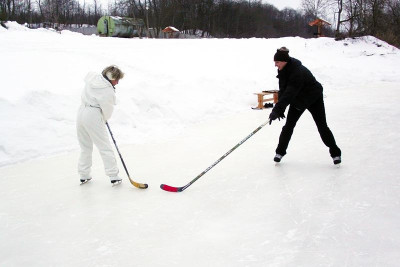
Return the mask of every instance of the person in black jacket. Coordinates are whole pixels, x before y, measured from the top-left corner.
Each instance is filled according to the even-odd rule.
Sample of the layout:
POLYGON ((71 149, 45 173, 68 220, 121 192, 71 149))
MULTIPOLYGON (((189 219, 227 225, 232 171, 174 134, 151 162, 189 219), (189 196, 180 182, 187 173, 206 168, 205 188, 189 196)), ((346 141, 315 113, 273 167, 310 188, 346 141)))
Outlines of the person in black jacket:
POLYGON ((274 56, 275 65, 278 69, 279 88, 278 97, 278 101, 270 114, 269 118, 271 124, 273 120, 278 119, 285 118, 284 112, 287 106, 290 105, 287 115, 286 123, 283 127, 279 139, 279 143, 276 149, 276 154, 274 158, 274 162, 280 162, 282 158, 286 153, 287 148, 297 122, 306 109, 310 112, 315 122, 322 140, 329 149, 330 154, 335 165, 341 163, 341 150, 337 145, 334 137, 326 122, 326 118, 323 97, 323 87, 315 78, 311 72, 298 60, 289 56, 289 50, 285 47, 279 48, 274 56))

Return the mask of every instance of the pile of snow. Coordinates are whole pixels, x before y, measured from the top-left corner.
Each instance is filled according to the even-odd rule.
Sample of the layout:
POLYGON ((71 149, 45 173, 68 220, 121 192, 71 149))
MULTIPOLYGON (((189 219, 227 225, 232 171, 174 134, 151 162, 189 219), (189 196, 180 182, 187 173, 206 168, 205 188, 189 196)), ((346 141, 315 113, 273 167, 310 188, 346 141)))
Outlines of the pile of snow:
POLYGON ((337 42, 330 38, 306 39, 295 37, 275 39, 212 39, 190 40, 132 39, 105 38, 96 36, 87 36, 67 31, 58 32, 44 29, 31 30, 14 22, 7 22, 8 30, 0 31, 0 57, 2 61, 0 68, 1 87, 0 106, 0 118, 2 123, 0 139, 0 166, 77 149, 75 129, 75 117, 79 105, 84 76, 90 71, 100 72, 107 65, 116 64, 127 74, 117 87, 118 104, 110 123, 121 144, 138 144, 160 140, 179 134, 188 126, 211 119, 220 118, 246 110, 256 105, 256 98, 252 93, 277 88, 276 70, 272 59, 277 47, 285 46, 289 48, 291 56, 298 58, 310 69, 324 86, 327 97, 334 90, 341 90, 349 84, 360 86, 379 81, 400 82, 400 71, 396 67, 400 58, 399 50, 373 37, 356 38, 337 42))

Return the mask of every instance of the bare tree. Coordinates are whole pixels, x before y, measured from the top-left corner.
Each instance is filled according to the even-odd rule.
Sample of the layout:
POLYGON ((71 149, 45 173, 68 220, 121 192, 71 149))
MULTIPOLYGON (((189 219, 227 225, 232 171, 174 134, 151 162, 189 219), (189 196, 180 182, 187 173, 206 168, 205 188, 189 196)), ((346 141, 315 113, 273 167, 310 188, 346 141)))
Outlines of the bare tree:
POLYGON ((332 4, 332 0, 302 0, 301 2, 301 6, 307 15, 311 15, 315 17, 316 18, 322 18, 326 17, 326 12, 328 7, 332 4))

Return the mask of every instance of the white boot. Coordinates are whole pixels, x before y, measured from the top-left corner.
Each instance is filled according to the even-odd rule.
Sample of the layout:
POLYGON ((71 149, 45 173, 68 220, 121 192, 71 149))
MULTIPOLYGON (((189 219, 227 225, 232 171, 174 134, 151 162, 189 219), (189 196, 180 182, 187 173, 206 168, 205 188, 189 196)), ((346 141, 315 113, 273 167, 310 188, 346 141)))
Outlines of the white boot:
POLYGON ((114 185, 118 184, 122 182, 122 178, 121 178, 118 176, 112 176, 114 177, 110 177, 110 180, 113 185, 114 185))

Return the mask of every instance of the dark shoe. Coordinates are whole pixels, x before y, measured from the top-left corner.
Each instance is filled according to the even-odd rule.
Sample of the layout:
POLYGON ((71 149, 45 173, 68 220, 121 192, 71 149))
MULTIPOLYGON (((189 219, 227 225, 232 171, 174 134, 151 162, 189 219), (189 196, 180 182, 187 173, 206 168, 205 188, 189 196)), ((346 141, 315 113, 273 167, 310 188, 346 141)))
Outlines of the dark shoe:
POLYGON ((283 156, 279 154, 276 154, 274 158, 275 163, 276 162, 280 162, 283 156))
POLYGON ((264 106, 264 108, 273 108, 274 104, 273 106, 273 103, 265 103, 264 106))
POLYGON ((341 162, 341 156, 336 156, 338 157, 333 157, 333 161, 335 165, 342 163, 341 162))

